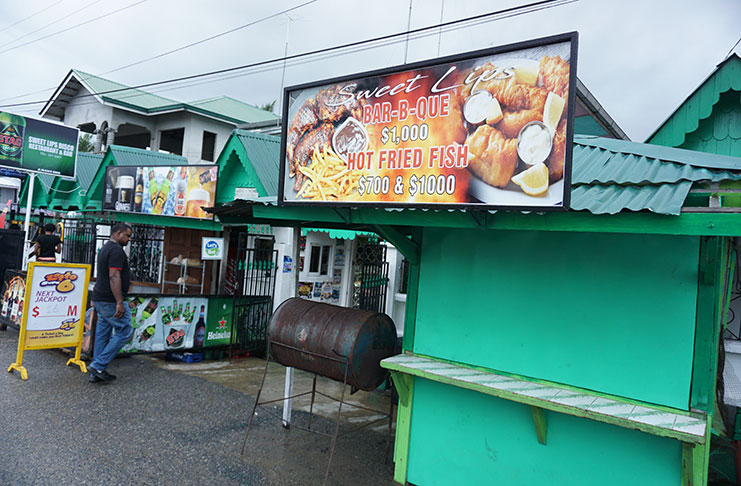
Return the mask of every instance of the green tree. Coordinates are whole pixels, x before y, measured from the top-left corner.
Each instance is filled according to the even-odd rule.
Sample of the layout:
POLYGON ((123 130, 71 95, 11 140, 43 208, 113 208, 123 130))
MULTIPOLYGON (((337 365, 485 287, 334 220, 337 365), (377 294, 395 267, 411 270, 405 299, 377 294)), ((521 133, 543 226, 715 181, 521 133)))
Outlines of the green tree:
POLYGON ((78 152, 94 152, 94 144, 92 140, 92 135, 87 133, 80 136, 78 144, 78 152))
POLYGON ((272 102, 268 103, 263 103, 265 104, 259 106, 260 109, 267 111, 272 112, 275 106, 277 100, 273 100, 272 102))

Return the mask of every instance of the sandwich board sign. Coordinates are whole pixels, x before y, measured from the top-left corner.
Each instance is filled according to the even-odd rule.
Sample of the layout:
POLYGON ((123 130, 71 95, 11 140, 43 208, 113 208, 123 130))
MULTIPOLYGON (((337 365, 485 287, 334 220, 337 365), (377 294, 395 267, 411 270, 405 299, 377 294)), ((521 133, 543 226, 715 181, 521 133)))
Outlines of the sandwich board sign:
POLYGON ((8 367, 8 372, 15 370, 20 373, 23 380, 28 380, 27 370, 22 365, 23 352, 29 350, 75 347, 75 356, 67 361, 67 365, 76 364, 83 373, 87 372, 85 363, 80 359, 84 317, 86 309, 87 297, 91 266, 84 264, 65 264, 30 262, 28 270, 23 304, 17 355, 16 361, 8 367))

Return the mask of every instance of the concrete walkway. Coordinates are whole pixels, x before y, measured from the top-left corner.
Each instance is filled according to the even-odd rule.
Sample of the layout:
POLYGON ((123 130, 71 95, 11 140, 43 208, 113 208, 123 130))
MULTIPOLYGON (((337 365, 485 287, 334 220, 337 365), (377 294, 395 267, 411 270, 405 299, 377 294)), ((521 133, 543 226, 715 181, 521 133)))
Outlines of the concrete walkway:
MULTIPOLYGON (((0 471, 0 484, 25 485, 45 484, 68 485, 128 484, 137 485, 322 485, 330 447, 330 439, 293 428, 288 429, 259 409, 243 457, 239 454, 248 418, 262 373, 264 361, 252 359, 191 364, 173 363, 149 356, 116 359, 108 370, 119 377, 114 384, 92 384, 74 367, 65 367, 67 356, 56 350, 26 351, 23 362, 30 379, 23 383, 18 373, 5 373, 0 381, 0 412, 3 419, 0 435, 3 456, 0 471)), ((387 424, 383 423, 339 437, 328 484, 393 486, 393 463, 385 463, 387 424)), ((18 332, 11 329, 0 333, 0 356, 5 369, 15 360, 18 332)), ((271 364, 264 394, 265 399, 282 397, 284 368, 271 364)), ((334 425, 332 407, 323 400, 315 408, 314 427, 329 433, 334 425)), ((388 397, 376 392, 362 395, 360 391, 350 399, 380 410, 388 410, 388 397)), ((342 420, 341 434, 378 417, 368 412, 352 412, 342 420)), ((294 405, 294 421, 305 426, 309 414, 302 410, 308 402, 294 405)), ((340 385, 322 379, 317 388, 336 397, 340 385)), ((299 373, 295 390, 311 389, 310 376, 299 373)), ((281 411, 278 405, 271 410, 280 416, 281 411)))

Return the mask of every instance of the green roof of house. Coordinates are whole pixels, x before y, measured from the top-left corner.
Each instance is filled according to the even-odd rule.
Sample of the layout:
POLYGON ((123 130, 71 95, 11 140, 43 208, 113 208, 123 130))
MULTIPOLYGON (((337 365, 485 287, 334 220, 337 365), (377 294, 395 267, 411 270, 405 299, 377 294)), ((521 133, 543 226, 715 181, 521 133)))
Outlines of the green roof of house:
POLYGON ((278 190, 280 147, 280 137, 243 130, 234 130, 231 136, 225 145, 217 161, 220 168, 218 189, 216 201, 222 203, 231 201, 235 199, 235 189, 240 188, 255 188, 258 197, 277 196, 278 190))
POLYGON ((220 97, 201 100, 190 103, 185 103, 151 93, 138 88, 132 88, 123 84, 78 70, 73 69, 42 110, 42 115, 55 110, 54 115, 59 116, 63 112, 64 104, 54 107, 57 100, 64 101, 76 95, 81 85, 105 103, 119 106, 137 111, 144 114, 154 114, 172 111, 185 110, 225 121, 233 124, 252 123, 279 119, 278 115, 229 97, 220 97))
POLYGON ((169 166, 188 165, 187 159, 184 156, 118 145, 110 145, 105 154, 105 160, 113 159, 116 166, 169 166))
POLYGON ((741 58, 736 54, 732 54, 717 66, 708 77, 648 138, 647 143, 675 147, 679 147, 726 155, 741 156, 741 58))
POLYGON ((78 152, 77 157, 76 177, 75 180, 67 180, 58 178, 54 181, 50 195, 49 206, 55 209, 57 208, 66 210, 75 209, 82 209, 87 201, 87 194, 104 157, 100 154, 82 152, 78 152))

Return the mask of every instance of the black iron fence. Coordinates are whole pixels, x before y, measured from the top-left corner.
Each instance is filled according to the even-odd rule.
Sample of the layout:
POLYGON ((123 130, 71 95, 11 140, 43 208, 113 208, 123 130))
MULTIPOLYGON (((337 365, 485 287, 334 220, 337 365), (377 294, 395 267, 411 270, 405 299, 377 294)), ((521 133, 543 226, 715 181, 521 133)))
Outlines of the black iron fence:
POLYGON ((161 272, 164 244, 164 228, 157 226, 132 224, 132 237, 130 241, 130 249, 129 260, 131 272, 131 280, 136 282, 157 283, 161 282, 161 272))
POLYGON ((62 245, 61 261, 67 263, 74 263, 89 264, 94 267, 96 253, 96 228, 97 224, 95 220, 90 218, 84 218, 80 219, 64 219, 64 241, 62 245))
POLYGON ((381 313, 385 312, 388 281, 389 264, 386 260, 387 246, 377 238, 363 238, 358 245, 355 257, 355 284, 353 304, 358 308, 381 313))

